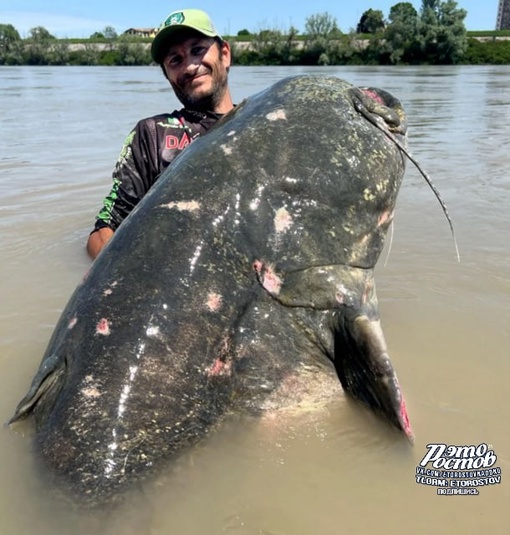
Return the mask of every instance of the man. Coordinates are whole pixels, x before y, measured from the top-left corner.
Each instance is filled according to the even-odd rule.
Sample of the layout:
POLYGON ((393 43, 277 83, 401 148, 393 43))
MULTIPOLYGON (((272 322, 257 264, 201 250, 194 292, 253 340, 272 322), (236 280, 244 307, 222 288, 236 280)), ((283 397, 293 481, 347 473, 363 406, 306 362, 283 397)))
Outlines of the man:
POLYGON ((203 10, 185 9, 170 14, 161 25, 151 47, 151 55, 154 61, 161 66, 164 74, 184 108, 141 120, 127 137, 113 173, 113 187, 106 198, 96 220, 95 226, 87 241, 87 251, 92 258, 96 257, 122 222, 152 186, 162 172, 185 147, 197 137, 203 134, 224 114, 234 108, 228 84, 228 73, 231 62, 230 45, 222 39, 215 29, 208 15, 203 10))

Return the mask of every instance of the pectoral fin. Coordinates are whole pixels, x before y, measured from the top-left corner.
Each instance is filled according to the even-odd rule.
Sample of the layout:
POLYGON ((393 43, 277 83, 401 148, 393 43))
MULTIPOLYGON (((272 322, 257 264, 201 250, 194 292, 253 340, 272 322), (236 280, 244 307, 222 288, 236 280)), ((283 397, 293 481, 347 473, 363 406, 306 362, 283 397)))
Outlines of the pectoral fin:
POLYGON ((55 355, 51 355, 42 362, 40 367, 32 382, 28 392, 16 407, 15 412, 8 423, 9 425, 26 418, 33 412, 35 407, 44 399, 50 395, 54 396, 62 384, 65 371, 65 359, 55 355))
MULTIPOLYGON (((344 265, 337 265, 313 267, 285 274, 274 273, 262 261, 256 264, 257 277, 260 283, 272 297, 285 306, 306 308, 331 311, 333 339, 333 347, 329 347, 326 351, 334 363, 340 380, 345 391, 352 397, 362 402, 404 433, 412 442, 413 434, 409 421, 405 404, 395 372, 389 357, 379 319, 379 313, 373 271, 344 265)), ((323 347, 328 347, 329 343, 325 342, 323 347)))
POLYGON ((348 394, 366 405, 404 433, 412 441, 414 437, 409 420, 405 403, 395 371, 389 357, 379 320, 370 320, 366 315, 357 315, 354 310, 346 308, 337 312, 334 330, 335 337, 334 362, 341 382, 344 389, 348 394))

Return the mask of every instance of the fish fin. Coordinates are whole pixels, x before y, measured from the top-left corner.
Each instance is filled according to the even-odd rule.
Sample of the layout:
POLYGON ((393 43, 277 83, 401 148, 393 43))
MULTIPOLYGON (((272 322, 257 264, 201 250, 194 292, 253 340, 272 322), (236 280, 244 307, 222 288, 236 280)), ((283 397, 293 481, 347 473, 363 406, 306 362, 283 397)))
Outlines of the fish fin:
POLYGON ((337 311, 335 318, 334 363, 341 383, 345 391, 353 398, 361 402, 388 421, 399 430, 403 431, 410 441, 413 441, 413 433, 409 420, 405 403, 395 371, 389 357, 379 319, 370 319, 366 316, 346 307, 343 311, 337 311))
POLYGON ((52 355, 43 360, 39 369, 33 380, 28 392, 19 403, 16 408, 14 414, 8 422, 9 425, 27 418, 31 414, 38 403, 43 399, 60 387, 62 383, 61 379, 65 371, 65 359, 56 355, 52 355))
POLYGON ((341 383, 345 391, 353 398, 362 402, 404 433, 412 442, 413 436, 405 404, 395 372, 390 360, 379 319, 378 303, 372 269, 365 269, 343 265, 319 266, 284 274, 274 272, 260 260, 256 265, 257 276, 260 283, 272 297, 285 306, 306 308, 331 311, 332 317, 333 346, 327 350, 334 364, 341 383))

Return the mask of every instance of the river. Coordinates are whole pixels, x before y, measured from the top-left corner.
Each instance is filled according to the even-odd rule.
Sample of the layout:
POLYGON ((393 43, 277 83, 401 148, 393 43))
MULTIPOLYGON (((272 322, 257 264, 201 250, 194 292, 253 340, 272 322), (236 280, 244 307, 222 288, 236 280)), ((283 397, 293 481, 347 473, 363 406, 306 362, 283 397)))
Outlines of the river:
MULTIPOLYGON (((332 67, 326 68, 232 67, 230 78, 235 102, 292 73, 331 73, 354 84, 382 87, 401 99, 409 115, 409 148, 433 180, 449 208, 460 251, 459 263, 447 222, 432 192, 416 169, 409 164, 398 201, 391 248, 387 247, 376 269, 381 316, 391 356, 404 391, 416 438, 412 449, 341 402, 311 422, 295 421, 273 427, 233 423, 187 454, 168 478, 129 515, 141 523, 136 533, 194 535, 323 535, 379 533, 510 533, 510 424, 509 404, 510 361, 510 66, 432 66, 428 67, 332 67), (478 495, 439 495, 433 471, 417 479, 417 469, 431 444, 475 446, 500 474, 477 488, 478 495)), ((139 118, 179 107, 159 68, 148 67, 0 67, 0 367, 0 412, 5 423, 30 383, 63 307, 90 264, 84 246, 98 209, 111 184, 111 173, 124 138, 139 118)), ((102 529, 48 501, 32 461, 29 437, 4 427, 0 434, 0 500, 3 534, 101 534, 102 529)))

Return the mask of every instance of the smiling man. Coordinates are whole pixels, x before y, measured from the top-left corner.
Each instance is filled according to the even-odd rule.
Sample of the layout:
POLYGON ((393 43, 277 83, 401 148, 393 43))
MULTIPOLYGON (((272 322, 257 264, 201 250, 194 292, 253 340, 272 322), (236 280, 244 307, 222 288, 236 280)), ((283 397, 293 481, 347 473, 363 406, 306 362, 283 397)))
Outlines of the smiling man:
POLYGON ((104 200, 93 230, 88 237, 87 252, 94 259, 110 239, 121 223, 149 190, 163 171, 187 145, 204 133, 223 115, 232 109, 233 105, 228 83, 228 74, 231 62, 230 45, 220 37, 208 15, 203 11, 195 9, 184 9, 170 14, 161 25, 151 47, 151 54, 154 61, 159 64, 184 108, 144 119, 138 122, 125 141, 113 173, 113 188, 104 200))

